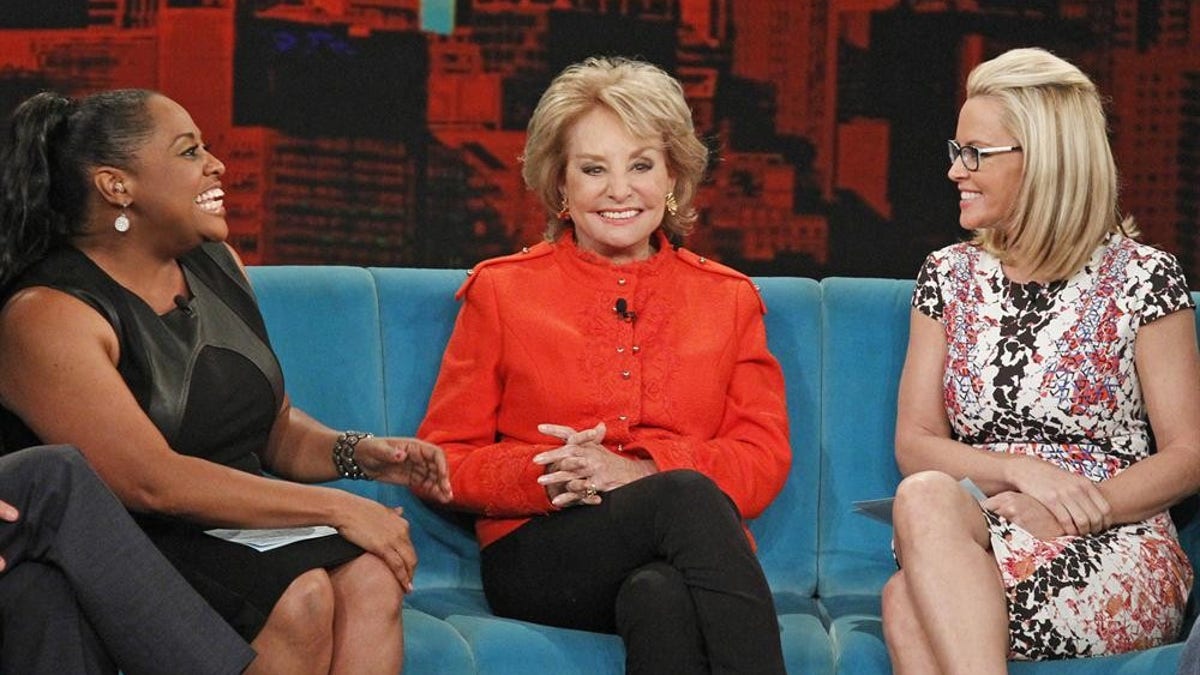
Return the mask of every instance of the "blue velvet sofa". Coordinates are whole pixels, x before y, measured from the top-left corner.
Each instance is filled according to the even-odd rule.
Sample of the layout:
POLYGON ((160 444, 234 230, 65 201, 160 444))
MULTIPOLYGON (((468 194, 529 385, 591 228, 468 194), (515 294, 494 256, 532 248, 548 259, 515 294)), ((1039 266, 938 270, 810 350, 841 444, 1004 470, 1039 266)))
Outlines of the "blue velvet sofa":
MULTIPOLYGON (((900 477, 891 452, 897 384, 905 352, 912 280, 774 277, 757 279, 769 310, 766 319, 769 343, 786 375, 794 461, 785 490, 763 516, 751 523, 765 571, 774 592, 789 673, 858 675, 891 672, 880 626, 880 589, 895 567, 890 552, 890 528, 853 512, 853 501, 891 496, 900 477)), ((249 269, 292 398, 300 407, 331 426, 411 436, 422 417, 458 307, 452 295, 465 277, 460 270, 280 266, 249 269)), ((415 587, 404 608, 407 674, 523 673, 587 674, 623 672, 623 647, 616 636, 547 627, 493 616, 481 592, 477 548, 466 518, 429 508, 398 487, 370 482, 339 481, 338 486, 405 509, 421 559, 415 587)), ((1174 644, 1126 656, 1011 665, 1013 673, 1174 673, 1182 646, 1174 644)), ((1194 561, 1200 556, 1200 522, 1184 519, 1181 535, 1194 561)))

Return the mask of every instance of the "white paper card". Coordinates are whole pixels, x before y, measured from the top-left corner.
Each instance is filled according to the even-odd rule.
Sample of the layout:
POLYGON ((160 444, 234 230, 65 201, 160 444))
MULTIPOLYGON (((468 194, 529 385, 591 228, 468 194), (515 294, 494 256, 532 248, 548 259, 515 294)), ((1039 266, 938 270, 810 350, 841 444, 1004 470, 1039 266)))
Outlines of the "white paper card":
POLYGON ((206 534, 235 543, 244 545, 260 551, 267 551, 300 541, 322 537, 338 533, 334 527, 322 526, 264 529, 214 529, 206 531, 206 534))

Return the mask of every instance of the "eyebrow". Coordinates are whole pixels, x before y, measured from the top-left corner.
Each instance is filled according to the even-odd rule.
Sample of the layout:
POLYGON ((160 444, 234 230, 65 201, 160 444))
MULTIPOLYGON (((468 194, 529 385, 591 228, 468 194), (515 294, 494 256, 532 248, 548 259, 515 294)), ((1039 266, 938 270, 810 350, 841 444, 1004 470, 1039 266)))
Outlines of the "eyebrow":
POLYGON ((194 141, 197 137, 195 133, 191 132, 183 132, 174 137, 171 142, 171 147, 178 143, 180 139, 185 139, 194 141))
MULTIPOLYGON (((661 150, 657 147, 652 145, 648 145, 636 149, 631 153, 630 158, 637 157, 647 154, 647 152, 654 150, 661 150)), ((604 156, 585 153, 579 153, 574 156, 581 159, 599 160, 603 160, 604 156)))

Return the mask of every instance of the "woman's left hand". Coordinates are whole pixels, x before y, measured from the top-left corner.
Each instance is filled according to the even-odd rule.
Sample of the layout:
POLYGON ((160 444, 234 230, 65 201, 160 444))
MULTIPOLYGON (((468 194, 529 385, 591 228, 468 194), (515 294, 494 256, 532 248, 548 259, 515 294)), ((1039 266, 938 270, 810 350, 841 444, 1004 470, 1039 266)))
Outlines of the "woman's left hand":
POLYGON ((981 502, 982 507, 1021 527, 1039 539, 1045 540, 1067 534, 1049 509, 1039 501, 1030 495, 1012 491, 1004 491, 991 496, 981 502))
POLYGON ((406 486, 421 498, 447 502, 453 497, 444 451, 438 446, 416 438, 408 437, 372 437, 360 440, 355 449, 356 458, 366 475, 372 479, 389 482, 406 486))
POLYGON ((595 428, 579 431, 563 425, 541 424, 538 428, 541 433, 560 439, 564 443, 562 447, 541 453, 533 458, 534 463, 546 466, 546 472, 538 478, 539 484, 546 486, 552 503, 560 508, 576 504, 598 505, 602 500, 601 494, 653 473, 649 461, 632 460, 613 453, 601 445, 607 428, 602 421, 595 428))

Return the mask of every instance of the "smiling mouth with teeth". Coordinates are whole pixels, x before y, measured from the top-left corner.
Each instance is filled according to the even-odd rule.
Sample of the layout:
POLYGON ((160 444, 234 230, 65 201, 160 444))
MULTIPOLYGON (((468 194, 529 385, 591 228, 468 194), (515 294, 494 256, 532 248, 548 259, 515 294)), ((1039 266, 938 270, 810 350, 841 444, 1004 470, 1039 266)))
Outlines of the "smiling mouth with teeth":
POLYGON ((601 211, 600 215, 605 218, 615 220, 622 220, 631 218, 637 215, 640 211, 631 209, 632 210, 610 211, 601 211))
POLYGON ((194 201, 200 209, 208 213, 217 214, 223 207, 223 198, 225 193, 219 188, 213 188, 197 196, 194 201))

